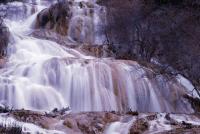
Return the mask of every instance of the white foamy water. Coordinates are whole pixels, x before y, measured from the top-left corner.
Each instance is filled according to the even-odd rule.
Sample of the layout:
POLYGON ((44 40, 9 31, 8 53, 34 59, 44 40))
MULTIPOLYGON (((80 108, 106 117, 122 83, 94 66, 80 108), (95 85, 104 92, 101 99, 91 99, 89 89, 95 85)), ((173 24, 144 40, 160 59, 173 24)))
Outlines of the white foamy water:
POLYGON ((185 88, 188 94, 192 96, 193 97, 199 98, 199 96, 195 89, 195 88, 190 81, 185 78, 181 75, 179 75, 178 74, 177 79, 185 88))
POLYGON ((136 119, 133 117, 126 117, 127 119, 122 118, 121 121, 114 122, 109 125, 105 131, 104 134, 129 134, 129 130, 130 128, 133 124, 133 123, 136 119), (128 121, 123 121, 123 120, 127 120, 128 121))
POLYGON ((156 134, 173 130, 178 129, 176 128, 182 128, 183 131, 184 129, 182 125, 182 127, 181 127, 182 123, 183 122, 188 123, 197 127, 199 127, 200 125, 200 120, 197 116, 193 115, 179 114, 175 114, 157 113, 158 114, 148 113, 149 114, 142 113, 144 114, 140 114, 137 116, 130 117, 124 116, 125 117, 122 116, 120 121, 112 122, 114 123, 109 124, 105 130, 104 134, 126 134, 131 133, 130 131, 131 129, 135 131, 135 132, 140 131, 141 131, 141 125, 145 128, 146 126, 146 130, 145 131, 144 128, 142 133, 147 134, 156 134), (142 123, 142 122, 146 122, 147 123, 142 123), (176 123, 176 125, 172 124, 175 123, 176 123), (168 118, 165 117, 168 116, 168 118))
POLYGON ((11 117, 2 116, 1 114, 0 119, 0 125, 5 127, 7 128, 11 128, 15 127, 21 129, 21 132, 26 134, 30 133, 28 134, 67 134, 63 132, 62 131, 52 130, 47 130, 40 127, 31 123, 27 123, 18 121, 11 117))
POLYGON ((68 32, 70 37, 76 41, 91 44, 103 44, 103 43, 105 40, 105 36, 103 32, 103 26, 105 26, 106 22, 106 11, 105 7, 100 6, 95 3, 96 0, 75 0, 75 1, 72 7, 72 17, 70 21, 69 28, 68 32))
MULTIPOLYGON (((20 21, 7 18, 6 23, 10 30, 13 39, 8 48, 9 58, 5 68, 0 70, 0 102, 11 107, 18 108, 22 108, 34 110, 51 110, 55 108, 71 107, 72 112, 89 111, 109 111, 113 110, 120 111, 125 111, 130 109, 145 112, 168 112, 189 113, 194 112, 190 105, 182 96, 187 93, 182 85, 175 81, 169 81, 163 76, 150 78, 153 73, 149 72, 137 63, 133 61, 128 61, 105 59, 101 59, 85 55, 73 49, 67 48, 60 45, 55 42, 42 39, 38 39, 28 35, 35 29, 32 29, 32 25, 38 12, 45 7, 41 4, 35 13, 27 18, 20 21)), ((82 9, 78 10, 73 9, 74 14, 75 14, 71 21, 70 27, 74 27, 77 14, 82 14, 83 10, 82 9)), ((89 30, 94 30, 93 28, 89 30)))

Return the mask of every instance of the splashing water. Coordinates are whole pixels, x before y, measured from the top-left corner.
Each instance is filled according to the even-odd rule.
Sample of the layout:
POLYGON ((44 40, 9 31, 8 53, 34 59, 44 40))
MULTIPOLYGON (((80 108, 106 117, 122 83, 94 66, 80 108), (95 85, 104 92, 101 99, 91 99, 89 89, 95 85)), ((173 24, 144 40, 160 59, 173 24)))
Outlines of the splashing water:
POLYGON ((30 123, 27 123, 18 121, 11 117, 5 117, 1 115, 0 118, 0 126, 5 126, 7 128, 11 127, 11 128, 15 127, 19 129, 19 131, 20 129, 22 133, 28 133, 37 134, 35 133, 44 134, 65 134, 65 133, 60 131, 54 130, 46 130, 40 127, 30 123))
POLYGON ((70 24, 68 33, 71 38, 77 41, 92 44, 102 44, 105 40, 105 36, 102 29, 106 22, 105 21, 106 12, 105 8, 96 4, 95 5, 95 0, 75 0, 74 5, 72 8, 72 18, 70 24))
MULTIPOLYGON (((194 112, 190 104, 182 97, 186 92, 184 87, 176 81, 167 81, 165 77, 161 76, 152 78, 153 73, 139 65, 137 62, 129 61, 106 59, 101 59, 85 55, 73 49, 64 47, 52 41, 34 38, 29 35, 33 30, 30 25, 33 23, 38 12, 44 8, 44 6, 40 5, 37 12, 31 16, 20 22, 18 20, 6 19, 6 23, 9 28, 13 38, 13 42, 9 46, 8 50, 10 54, 6 67, 0 70, 0 102, 15 108, 22 108, 34 110, 51 110, 55 108, 71 107, 72 112, 89 111, 109 111, 113 110, 120 111, 125 111, 130 109, 145 112, 168 112, 189 113, 194 112)), ((72 30, 76 19, 72 18, 70 26, 72 30)), ((73 12, 81 12, 73 10, 73 12)), ((94 28, 89 29, 94 31, 94 28)))
POLYGON ((121 119, 121 121, 114 122, 109 125, 104 133, 105 134, 129 134, 129 130, 132 124, 135 120, 136 119, 132 117, 130 118, 131 117, 126 117, 125 119, 125 117, 121 119), (126 121, 127 119, 129 121, 126 121), (124 119, 125 121, 123 121, 124 119))

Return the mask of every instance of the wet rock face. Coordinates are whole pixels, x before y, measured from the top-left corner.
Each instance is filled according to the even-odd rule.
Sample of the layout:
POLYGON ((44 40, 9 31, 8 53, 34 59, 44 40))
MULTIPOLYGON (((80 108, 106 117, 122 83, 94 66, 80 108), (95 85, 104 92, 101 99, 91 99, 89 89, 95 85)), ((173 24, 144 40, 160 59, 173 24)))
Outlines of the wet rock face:
POLYGON ((21 128, 17 126, 10 127, 2 126, 0 124, 0 133, 5 134, 21 134, 22 132, 22 128, 21 128))
POLYGON ((42 29, 38 29, 40 30, 36 30, 30 34, 34 37, 45 39, 57 42, 57 43, 67 47, 73 48, 87 55, 98 57, 112 57, 113 55, 112 51, 110 51, 109 47, 106 45, 95 45, 88 43, 82 43, 74 42, 69 39, 65 36, 63 36, 57 33, 50 31, 49 31, 42 29))
POLYGON ((103 133, 103 132, 108 124, 113 123, 111 122, 119 121, 120 117, 121 116, 114 113, 107 113, 101 112, 103 113, 98 113, 90 112, 92 113, 88 113, 72 114, 68 115, 65 117, 65 121, 63 123, 64 125, 74 131, 80 131, 81 133, 88 134, 94 134, 103 133))
POLYGON ((101 44, 104 42, 105 38, 104 34, 102 29, 106 22, 105 15, 105 8, 100 6, 93 1, 92 0, 84 1, 63 0, 53 5, 49 8, 47 8, 43 10, 38 14, 35 27, 37 29, 41 29, 50 30, 54 32, 63 36, 67 36, 72 40, 75 42, 80 43, 97 44, 101 44))
POLYGON ((0 58, 4 57, 5 55, 6 57, 6 50, 9 40, 9 31, 7 27, 3 24, 3 21, 1 21, 0 24, 0 58))
POLYGON ((133 134, 140 134, 147 130, 148 130, 149 125, 147 120, 143 119, 139 119, 137 120, 136 120, 134 124, 132 126, 130 130, 130 133, 133 134))
MULTIPOLYGON (((16 110, 8 112, 3 117, 11 117, 21 122, 31 123, 36 125, 47 130, 59 130, 65 133, 88 134, 106 134, 124 132, 123 126, 125 128, 127 133, 134 134, 150 133, 169 134, 173 133, 175 134, 192 132, 193 133, 198 133, 200 129, 199 119, 199 115, 172 114, 162 113, 141 113, 133 114, 113 112, 93 112, 75 113, 67 114, 61 115, 63 114, 57 114, 52 117, 48 113, 44 114, 44 113, 30 111, 24 110, 16 110)), ((16 123, 16 125, 7 129, 10 130, 15 130, 17 125, 20 131, 21 125, 16 123)), ((0 127, 2 123, 0 119, 0 127)))
POLYGON ((84 113, 68 114, 62 115, 56 114, 53 118, 51 115, 51 117, 47 114, 41 114, 43 113, 29 111, 23 110, 18 110, 16 111, 11 111, 13 112, 9 113, 9 116, 13 117, 18 120, 23 122, 27 122, 35 124, 43 128, 48 129, 61 129, 66 133, 74 133, 93 134, 102 134, 105 130, 107 126, 108 125, 113 122, 119 121, 121 116, 123 116, 121 114, 112 112, 90 112, 84 113))
POLYGON ((109 50, 107 45, 96 45, 84 44, 82 45, 78 47, 77 46, 77 50, 78 50, 86 54, 87 55, 89 55, 101 58, 102 57, 111 57, 114 55, 109 50))
POLYGON ((49 8, 47 8, 41 11, 37 16, 36 24, 35 27, 37 28, 41 28, 51 30, 58 33, 62 35, 66 35, 68 30, 68 26, 70 15, 71 17, 70 8, 69 10, 70 3, 67 1, 63 0, 63 1, 56 3, 58 4, 53 5, 49 8))

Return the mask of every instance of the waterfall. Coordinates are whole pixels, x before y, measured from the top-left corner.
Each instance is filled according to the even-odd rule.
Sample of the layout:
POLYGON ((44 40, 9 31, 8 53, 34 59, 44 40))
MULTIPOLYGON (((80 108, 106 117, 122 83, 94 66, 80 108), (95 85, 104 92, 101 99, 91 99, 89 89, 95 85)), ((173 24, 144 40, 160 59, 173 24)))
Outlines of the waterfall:
POLYGON ((95 1, 89 0, 75 0, 74 4, 72 7, 72 18, 70 23, 69 30, 68 32, 70 37, 75 40, 82 43, 86 43, 91 44, 91 43, 96 44, 102 44, 105 40, 105 33, 103 33, 103 29, 106 22, 105 20, 106 15, 106 11, 105 7, 100 6, 96 4, 95 5, 95 1))
MULTIPOLYGON (((39 6, 35 5, 37 10, 34 14, 30 15, 24 19, 19 20, 10 18, 5 19, 6 23, 10 30, 12 36, 12 40, 8 46, 9 57, 5 68, 0 69, 0 103, 18 109, 23 108, 33 110, 42 110, 47 111, 56 108, 70 107, 72 112, 89 111, 126 111, 130 109, 134 111, 147 112, 166 112, 191 113, 194 111, 188 101, 181 96, 187 93, 184 86, 175 80, 168 81, 165 76, 154 76, 153 71, 145 68, 136 62, 134 61, 117 60, 110 58, 98 58, 85 55, 74 49, 65 47, 55 42, 30 36, 30 33, 34 30, 31 26, 35 19, 37 13, 45 7, 40 0, 35 3, 42 3, 39 6)), ((98 44, 103 37, 99 37, 98 34, 99 29, 95 26, 100 21, 97 10, 92 18, 83 15, 83 10, 73 6, 73 16, 70 23, 69 36, 73 37, 73 31, 80 19, 84 22, 81 32, 81 42, 95 42, 98 44), (88 40, 86 36, 90 36, 88 40)), ((75 0, 76 4, 81 0, 75 0)), ((99 10, 100 6, 96 8, 99 10)), ((90 2, 89 0, 84 2, 90 2)))
POLYGON ((119 121, 111 123, 108 127, 105 132, 105 134, 129 134, 129 130, 132 124, 136 119, 128 117, 125 117, 119 121))

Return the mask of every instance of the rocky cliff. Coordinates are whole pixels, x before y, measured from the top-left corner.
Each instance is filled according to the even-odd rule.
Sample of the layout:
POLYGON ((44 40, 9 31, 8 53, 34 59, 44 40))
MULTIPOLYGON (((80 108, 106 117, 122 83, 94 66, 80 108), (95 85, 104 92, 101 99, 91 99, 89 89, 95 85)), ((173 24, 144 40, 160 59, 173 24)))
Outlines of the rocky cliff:
MULTIPOLYGON (((175 75, 179 73, 190 79, 197 89, 199 89, 200 81, 200 59, 199 57, 200 47, 198 35, 200 34, 200 2, 196 0, 179 0, 175 2, 170 0, 127 0, 123 1, 105 0, 99 0, 96 2, 106 8, 106 25, 101 25, 102 32, 105 37, 101 45, 108 45, 102 49, 97 49, 100 51, 110 51, 106 56, 114 56, 119 59, 128 59, 148 62, 159 63, 164 73, 169 73, 175 75)), ((36 28, 42 28, 54 31, 63 36, 69 35, 71 38, 79 43, 94 45, 91 32, 86 32, 85 34, 84 27, 87 31, 92 31, 87 25, 93 26, 87 22, 85 27, 83 21, 87 20, 82 18, 86 17, 90 17, 94 15, 94 7, 96 6, 89 3, 80 2, 80 3, 67 2, 65 1, 54 5, 47 9, 42 10, 38 15, 37 18, 36 28), (84 13, 89 11, 91 15, 85 14, 80 18, 80 23, 72 23, 76 24, 73 30, 69 30, 69 22, 72 21, 72 7, 74 6, 78 8, 76 10, 80 9, 84 11, 84 13)), ((59 37, 54 35, 49 38, 55 40, 55 37, 59 37)))
POLYGON ((177 1, 165 0, 127 0, 123 1, 103 0, 99 0, 98 3, 103 5, 107 7, 107 12, 108 24, 105 29, 105 33, 107 34, 107 42, 111 47, 117 58, 124 59, 137 59, 147 61, 153 61, 153 59, 157 59, 163 65, 171 66, 193 82, 198 88, 200 81, 200 56, 199 58, 200 47, 198 35, 200 34, 200 2, 197 0, 181 0, 177 1))

